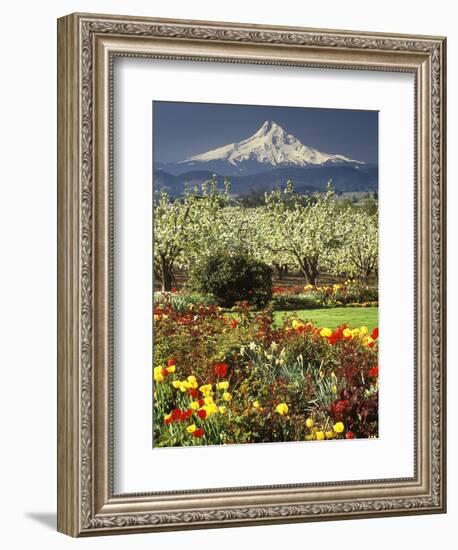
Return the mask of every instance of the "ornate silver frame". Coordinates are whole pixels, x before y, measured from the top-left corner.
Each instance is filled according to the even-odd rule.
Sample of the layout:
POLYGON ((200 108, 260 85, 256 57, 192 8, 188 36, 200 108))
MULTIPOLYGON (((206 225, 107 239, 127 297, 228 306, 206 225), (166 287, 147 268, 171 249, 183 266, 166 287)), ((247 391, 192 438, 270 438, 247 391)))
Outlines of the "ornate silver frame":
POLYGON ((446 499, 445 389, 445 37, 411 36, 300 28, 84 14, 73 14, 58 20, 58 458, 58 531, 74 536, 307 521, 444 512, 446 499), (127 56, 172 59, 386 71, 403 71, 415 74, 416 151, 415 238, 416 265, 416 343, 415 474, 413 478, 211 490, 117 495, 113 493, 112 410, 112 253, 111 172, 112 60, 117 56, 127 56))

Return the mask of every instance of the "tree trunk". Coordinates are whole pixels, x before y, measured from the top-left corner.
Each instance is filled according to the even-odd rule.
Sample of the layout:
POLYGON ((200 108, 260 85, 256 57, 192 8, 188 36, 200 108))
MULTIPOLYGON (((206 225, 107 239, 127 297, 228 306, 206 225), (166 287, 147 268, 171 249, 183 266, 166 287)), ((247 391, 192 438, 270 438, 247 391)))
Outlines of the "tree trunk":
POLYGON ((282 264, 274 263, 276 270, 277 268, 278 277, 280 281, 284 281, 286 277, 288 268, 286 264, 282 264))
POLYGON ((164 258, 161 258, 161 276, 162 292, 168 292, 172 290, 173 278, 173 271, 171 263, 164 258))
POLYGON ((301 270, 306 280, 307 284, 310 284, 316 286, 317 281, 318 271, 317 260, 313 258, 311 259, 304 257, 301 263, 301 270))

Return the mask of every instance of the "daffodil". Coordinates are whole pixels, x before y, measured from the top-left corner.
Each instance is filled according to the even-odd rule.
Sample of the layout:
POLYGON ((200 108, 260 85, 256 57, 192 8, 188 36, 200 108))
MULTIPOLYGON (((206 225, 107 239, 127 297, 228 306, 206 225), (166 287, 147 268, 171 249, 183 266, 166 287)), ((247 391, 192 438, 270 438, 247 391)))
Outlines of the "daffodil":
POLYGON ((343 423, 339 421, 333 425, 333 431, 337 433, 341 433, 344 431, 345 427, 343 423))
POLYGON ((223 415, 226 414, 227 410, 225 406, 219 406, 218 409, 219 413, 223 415))
POLYGON ((276 406, 276 412, 282 416, 288 414, 289 408, 287 404, 285 403, 281 403, 276 406))
POLYGON ((204 402, 206 405, 210 405, 215 402, 214 401, 212 396, 208 396, 204 397, 204 402))
POLYGON ((225 391, 222 396, 224 401, 228 402, 232 400, 232 396, 231 393, 225 391))
POLYGON ((229 382, 227 381, 222 381, 216 384, 218 389, 227 390, 229 386, 229 382))
POLYGON ((191 375, 187 377, 187 381, 192 384, 196 383, 197 381, 195 376, 193 375, 191 375))
POLYGON ((329 337, 333 334, 332 333, 331 329, 325 327, 323 328, 322 328, 320 332, 320 336, 325 337, 329 337))

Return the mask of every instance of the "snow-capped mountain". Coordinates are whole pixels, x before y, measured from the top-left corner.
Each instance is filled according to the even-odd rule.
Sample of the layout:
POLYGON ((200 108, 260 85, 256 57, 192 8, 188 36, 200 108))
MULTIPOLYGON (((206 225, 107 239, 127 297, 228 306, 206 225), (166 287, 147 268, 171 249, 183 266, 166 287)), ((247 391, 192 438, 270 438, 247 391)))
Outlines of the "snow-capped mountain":
POLYGON ((289 166, 302 167, 349 164, 354 165, 364 165, 364 162, 348 158, 342 155, 325 153, 304 144, 273 121, 265 121, 259 129, 251 136, 239 142, 226 145, 206 152, 189 157, 176 164, 179 172, 183 169, 190 170, 212 169, 226 175, 237 175, 262 172, 266 170, 289 166))
POLYGON ((237 143, 232 143, 209 151, 189 157, 179 162, 163 164, 155 160, 154 167, 154 185, 167 191, 174 196, 180 196, 186 187, 197 185, 213 177, 217 177, 218 185, 222 185, 225 177, 229 175, 232 193, 245 196, 253 191, 266 191, 284 186, 288 180, 292 180, 299 192, 306 193, 316 190, 324 190, 330 179, 338 192, 352 191, 375 191, 378 187, 378 168, 376 164, 370 164, 338 154, 329 154, 306 145, 272 121, 265 121, 253 135, 237 143))

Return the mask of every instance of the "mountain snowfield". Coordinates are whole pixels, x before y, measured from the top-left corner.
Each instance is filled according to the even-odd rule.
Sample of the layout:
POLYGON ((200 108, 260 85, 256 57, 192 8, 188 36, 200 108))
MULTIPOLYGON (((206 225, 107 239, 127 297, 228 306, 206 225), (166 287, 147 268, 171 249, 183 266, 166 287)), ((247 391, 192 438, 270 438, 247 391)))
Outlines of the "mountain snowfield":
POLYGON ((314 148, 305 145, 293 135, 289 134, 280 126, 272 121, 265 121, 259 129, 250 137, 239 142, 226 145, 188 158, 177 164, 195 168, 199 165, 216 162, 227 163, 233 167, 238 167, 247 162, 256 162, 263 165, 263 169, 270 167, 292 166, 305 167, 313 165, 346 164, 365 164, 364 162, 348 158, 342 155, 334 155, 321 152, 314 148))

